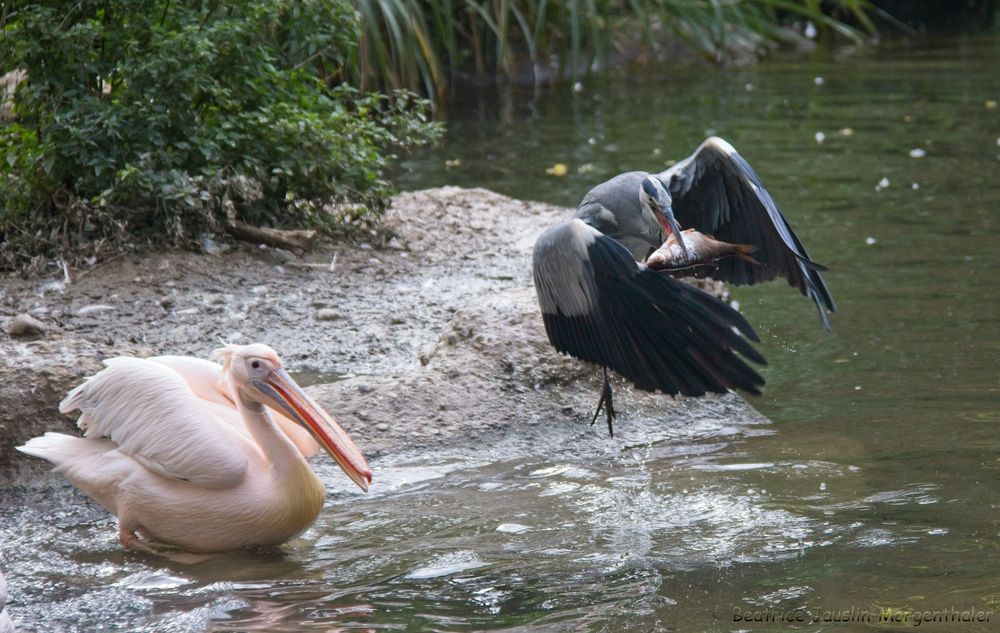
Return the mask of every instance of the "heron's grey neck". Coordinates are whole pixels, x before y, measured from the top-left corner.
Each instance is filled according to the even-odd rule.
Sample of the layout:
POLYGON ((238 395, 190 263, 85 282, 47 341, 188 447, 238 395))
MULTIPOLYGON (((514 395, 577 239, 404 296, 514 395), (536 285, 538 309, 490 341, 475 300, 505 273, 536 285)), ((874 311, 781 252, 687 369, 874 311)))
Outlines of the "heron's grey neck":
POLYGON ((662 228, 654 212, 649 204, 644 199, 640 199, 640 206, 642 211, 642 215, 645 225, 646 235, 659 246, 666 241, 667 237, 662 228))

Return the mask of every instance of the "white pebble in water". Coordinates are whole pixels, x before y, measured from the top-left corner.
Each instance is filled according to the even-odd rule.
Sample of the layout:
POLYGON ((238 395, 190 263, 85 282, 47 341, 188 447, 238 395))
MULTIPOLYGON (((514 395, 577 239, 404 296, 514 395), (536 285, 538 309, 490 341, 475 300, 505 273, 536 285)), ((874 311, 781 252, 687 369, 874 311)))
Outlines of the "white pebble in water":
POLYGON ((444 555, 439 557, 425 566, 412 571, 407 574, 404 578, 420 580, 438 578, 485 566, 488 563, 482 562, 474 552, 464 551, 444 555))
POLYGON ((80 308, 75 312, 79 316, 84 316, 95 313, 116 310, 113 306, 105 304, 92 304, 80 308))
POLYGON ((42 285, 39 289, 39 293, 43 296, 49 292, 63 292, 65 289, 65 284, 60 281, 51 281, 42 285))
POLYGON ((818 144, 822 144, 825 140, 826 136, 824 132, 820 131, 817 131, 814 136, 815 139, 818 144))
POLYGON ((909 154, 911 158, 922 158, 926 156, 926 151, 921 148, 915 148, 910 151, 909 154))
POLYGON ((820 86, 824 84, 825 82, 824 78, 820 76, 814 77, 814 81, 815 85, 820 86))
POLYGON ((127 577, 115 584, 133 589, 173 589, 189 583, 190 581, 180 577, 163 573, 151 572, 138 572, 127 577))
POLYGON ((887 177, 883 177, 876 186, 874 190, 879 191, 889 187, 890 183, 889 179, 887 177))
POLYGON ((918 190, 920 187, 921 186, 917 183, 915 182, 911 184, 911 189, 916 190, 918 190))
POLYGON ((867 245, 873 245, 877 242, 876 238, 872 237, 867 237, 865 241, 867 245))
MULTIPOLYGON (((745 90, 749 92, 754 90, 754 85, 751 83, 746 83, 745 86, 745 90)), ((1000 139, 998 139, 998 144, 1000 144, 1000 139)))
POLYGON ((808 39, 815 39, 818 33, 816 27, 812 21, 807 21, 804 33, 808 39))

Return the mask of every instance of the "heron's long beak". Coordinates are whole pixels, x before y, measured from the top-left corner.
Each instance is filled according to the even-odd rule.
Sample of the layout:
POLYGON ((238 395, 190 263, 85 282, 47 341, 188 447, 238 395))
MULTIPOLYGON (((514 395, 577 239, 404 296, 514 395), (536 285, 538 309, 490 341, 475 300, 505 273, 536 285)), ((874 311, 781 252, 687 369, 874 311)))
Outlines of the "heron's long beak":
POLYGON ((676 220, 671 206, 666 202, 665 198, 661 196, 654 208, 654 214, 657 218, 667 236, 674 235, 678 243, 685 258, 689 255, 679 225, 676 220))
POLYGON ((366 492, 372 479, 372 473, 364 457, 344 429, 317 403, 308 396, 283 369, 279 368, 272 371, 265 380, 252 380, 255 387, 272 402, 265 403, 282 412, 308 430, 355 483, 366 492))

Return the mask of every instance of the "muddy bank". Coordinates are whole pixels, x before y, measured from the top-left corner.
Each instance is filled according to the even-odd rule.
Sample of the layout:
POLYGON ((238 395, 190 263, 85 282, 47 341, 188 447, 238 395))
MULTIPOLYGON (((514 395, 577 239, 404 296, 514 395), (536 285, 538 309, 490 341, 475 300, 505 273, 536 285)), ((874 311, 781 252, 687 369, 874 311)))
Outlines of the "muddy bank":
MULTIPOLYGON (((388 220, 400 236, 386 249, 337 246, 320 248, 302 259, 278 250, 236 244, 219 254, 175 252, 128 256, 81 271, 55 271, 51 279, 5 279, 0 295, 0 352, 7 361, 0 370, 0 477, 9 479, 39 472, 39 463, 12 454, 11 447, 45 430, 70 430, 72 421, 57 414, 57 402, 69 387, 98 368, 100 359, 124 353, 206 355, 220 343, 261 341, 273 345, 304 382, 318 383, 309 390, 341 420, 367 454, 376 455, 398 447, 431 444, 452 437, 469 440, 553 424, 581 424, 590 418, 597 394, 597 370, 550 350, 530 283, 530 252, 537 233, 571 211, 549 205, 518 201, 484 190, 448 187, 398 195, 388 220), (34 340, 16 339, 6 332, 19 313, 37 318, 47 329, 34 340)), ((619 385, 618 405, 625 414, 671 408, 677 411, 677 424, 702 414, 760 417, 736 395, 691 402, 624 391, 619 385)))
MULTIPOLYGON (((436 345, 423 358, 427 366, 375 376, 358 376, 308 389, 317 399, 336 411, 369 454, 376 456, 385 451, 476 441, 486 443, 512 432, 536 441, 535 446, 545 446, 546 438, 566 437, 573 428, 583 429, 591 419, 600 389, 600 373, 596 368, 554 352, 548 344, 533 288, 518 288, 483 297, 460 309, 445 326, 436 345)), ((616 380, 615 405, 619 415, 618 430, 627 425, 629 416, 663 416, 665 423, 682 425, 710 418, 721 418, 749 424, 766 421, 736 394, 699 399, 677 398, 632 391, 624 380, 616 380)), ((590 431, 604 436, 607 432, 603 416, 590 431)))
POLYGON ((134 354, 137 350, 126 347, 116 348, 76 339, 44 340, 29 342, 7 340, 0 341, 0 352, 4 360, 0 367, 0 482, 22 471, 35 472, 43 468, 15 451, 13 447, 48 430, 66 430, 72 432, 72 422, 57 412, 58 400, 82 378, 101 369, 101 359, 121 354, 134 354))

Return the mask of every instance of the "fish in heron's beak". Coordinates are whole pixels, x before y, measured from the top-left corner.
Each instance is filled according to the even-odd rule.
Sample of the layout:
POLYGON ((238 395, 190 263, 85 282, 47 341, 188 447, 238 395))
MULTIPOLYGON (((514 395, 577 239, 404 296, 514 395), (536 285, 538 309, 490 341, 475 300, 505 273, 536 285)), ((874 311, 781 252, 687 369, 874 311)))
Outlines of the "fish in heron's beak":
POLYGON ((647 257, 645 262, 648 268, 655 270, 680 270, 705 265, 710 265, 724 258, 733 256, 754 266, 761 266, 759 262, 750 255, 759 249, 752 244, 734 244, 715 240, 712 236, 701 233, 693 229, 688 229, 681 233, 671 234, 663 245, 647 257), (682 234, 689 249, 686 255, 681 253, 680 237, 682 234))
POLYGON ((282 368, 277 368, 270 372, 264 380, 255 379, 251 382, 268 400, 267 405, 279 410, 308 430, 355 483, 366 492, 372 479, 372 473, 364 457, 344 429, 318 404, 307 395, 282 368))

